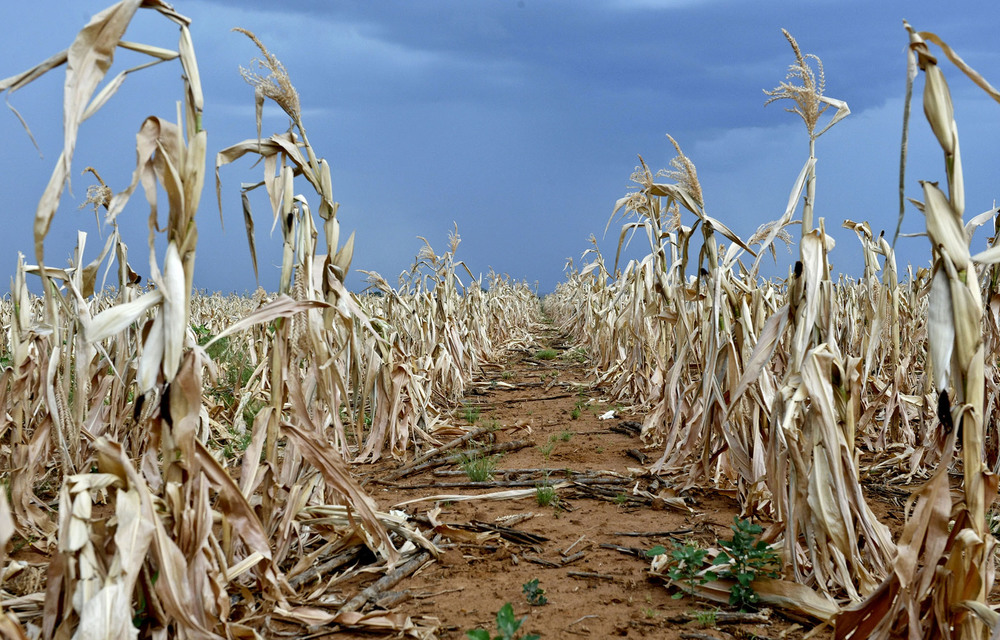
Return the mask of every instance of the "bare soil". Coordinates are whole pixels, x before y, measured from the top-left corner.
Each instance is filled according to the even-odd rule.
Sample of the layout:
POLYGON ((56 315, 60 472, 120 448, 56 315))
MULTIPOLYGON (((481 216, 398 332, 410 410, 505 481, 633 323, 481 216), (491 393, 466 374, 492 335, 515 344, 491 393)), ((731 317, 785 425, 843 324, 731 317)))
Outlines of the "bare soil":
MULTIPOLYGON (((487 369, 472 388, 462 412, 478 426, 497 425, 496 442, 528 441, 529 445, 498 457, 491 482, 481 487, 454 487, 446 484, 469 481, 458 465, 441 466, 388 482, 382 479, 401 466, 397 461, 361 471, 365 485, 382 508, 422 497, 458 494, 472 496, 514 489, 508 483, 527 478, 544 485, 544 476, 516 470, 549 469, 551 485, 585 472, 608 471, 623 479, 613 484, 558 488, 556 504, 540 507, 531 483, 528 497, 501 500, 441 501, 437 522, 467 529, 464 536, 442 541, 448 552, 394 587, 402 600, 393 609, 412 616, 434 616, 441 620, 440 638, 465 639, 467 629, 486 628, 496 635, 495 615, 505 603, 512 603, 517 618, 527 617, 520 631, 540 634, 542 638, 802 638, 814 624, 772 613, 768 624, 705 624, 691 618, 698 614, 736 609, 689 597, 671 598, 677 591, 649 573, 650 561, 644 552, 659 544, 670 550, 672 543, 698 542, 703 548, 731 538, 730 524, 740 512, 733 493, 695 490, 684 495, 690 510, 632 494, 634 486, 655 495, 670 489, 641 469, 654 461, 661 451, 643 449, 642 440, 627 427, 643 418, 607 403, 581 363, 553 331, 539 338, 558 352, 556 359, 540 359, 535 352, 514 353, 505 364, 487 369), (529 605, 522 586, 536 578, 548 602, 540 606, 529 605), (489 530, 489 525, 506 526, 539 537, 531 540, 489 530), (615 418, 600 419, 611 410, 615 418)), ((400 507, 418 518, 436 505, 433 500, 400 507)), ((816 638, 832 637, 831 629, 817 629, 816 638)), ((351 598, 351 586, 344 585, 344 598, 351 598)))

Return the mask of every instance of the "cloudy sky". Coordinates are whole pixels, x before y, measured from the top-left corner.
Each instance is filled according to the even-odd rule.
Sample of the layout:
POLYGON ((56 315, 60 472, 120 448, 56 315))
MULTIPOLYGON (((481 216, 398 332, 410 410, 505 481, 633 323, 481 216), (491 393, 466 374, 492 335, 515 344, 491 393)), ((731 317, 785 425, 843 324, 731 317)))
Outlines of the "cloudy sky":
MULTIPOLYGON (((300 95, 310 141, 331 164, 342 229, 358 233, 349 286, 363 288, 361 269, 378 271, 392 283, 411 264, 425 237, 440 254, 455 222, 463 239, 457 254, 476 275, 492 269, 550 290, 561 280, 567 257, 579 261, 592 233, 613 260, 620 220, 603 236, 616 199, 625 194, 640 153, 653 169, 666 167, 674 154, 665 134, 671 134, 697 166, 709 212, 746 239, 762 223, 779 217, 809 149, 802 121, 778 103, 765 107, 763 91, 781 82, 794 56, 780 29, 785 28, 825 63, 827 95, 848 102, 853 113, 818 140, 818 211, 838 242, 830 259, 837 270, 857 277, 862 268, 858 241, 840 226, 844 219, 869 220, 874 230, 894 231, 898 208, 898 163, 905 75, 905 18, 919 30, 935 31, 994 84, 1000 84, 1000 49, 994 36, 1000 13, 995 3, 960 3, 945 11, 940 1, 874 2, 867 0, 762 2, 700 0, 451 0, 391 1, 293 0, 281 3, 176 0, 175 9, 189 17, 205 95, 210 164, 219 149, 255 135, 253 95, 237 71, 258 53, 235 25, 254 31, 284 63, 300 95)), ((128 184, 135 161, 134 135, 148 114, 173 118, 181 90, 179 64, 169 63, 132 75, 103 111, 84 123, 74 164, 72 192, 67 192, 46 245, 47 263, 62 266, 72 251, 78 229, 88 232, 88 256, 100 249, 102 233, 91 211, 80 210, 89 182, 79 171, 93 165, 117 192, 128 184)), ((18 249, 32 258, 33 211, 61 148, 62 68, 5 99, 23 115, 41 146, 41 158, 11 110, 0 111, 0 182, 3 192, 0 277, 13 271, 18 249)), ((262 169, 245 162, 223 168, 223 230, 209 178, 201 205, 196 285, 212 290, 245 291, 255 287, 240 211, 239 183, 259 180, 262 169)), ((110 3, 87 0, 3 3, 0 13, 12 34, 0 44, 0 78, 16 74, 66 47, 88 18, 110 3)), ((991 208, 1000 188, 1000 107, 946 64, 955 103, 967 184, 967 218, 991 208)), ((943 180, 942 157, 917 106, 913 123, 907 193, 919 197, 918 179, 943 180)), ((277 285, 281 240, 265 201, 255 200, 261 284, 272 291, 277 285)), ((136 270, 146 275, 146 204, 138 193, 119 220, 136 270)), ((140 10, 125 39, 176 49, 177 29, 155 12, 140 10)), ((923 266, 930 257, 926 238, 900 239, 900 262, 923 266)), ((282 111, 266 109, 263 134, 283 132, 289 124, 282 111)), ((924 218, 910 206, 903 232, 921 232, 924 218)), ((122 50, 112 72, 142 62, 138 55, 122 50)), ((780 252, 772 273, 786 273, 794 255, 780 252)), ((991 231, 988 227, 975 238, 979 246, 991 231)))

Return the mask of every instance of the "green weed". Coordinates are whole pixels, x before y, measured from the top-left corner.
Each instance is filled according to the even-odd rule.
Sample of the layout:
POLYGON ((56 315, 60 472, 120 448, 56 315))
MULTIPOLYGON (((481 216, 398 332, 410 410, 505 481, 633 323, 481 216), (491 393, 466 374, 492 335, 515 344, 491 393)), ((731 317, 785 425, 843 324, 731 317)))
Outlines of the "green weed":
POLYGON ((242 433, 233 431, 230 438, 223 448, 223 455, 227 460, 235 458, 243 454, 246 450, 252 440, 252 430, 248 428, 242 433))
POLYGON ((555 488, 548 483, 536 486, 536 501, 539 506, 544 507, 554 504, 558 501, 558 497, 555 488))
POLYGON ((498 456, 492 456, 472 455, 466 454, 461 464, 461 468, 466 474, 469 480, 475 482, 485 482, 491 478, 496 465, 498 456))
POLYGON ((550 439, 546 445, 539 445, 537 448, 542 454, 545 459, 548 460, 553 451, 555 444, 554 440, 550 439))
POLYGON ((480 418, 480 410, 478 406, 472 405, 466 405, 463 410, 462 416, 464 420, 470 424, 475 424, 480 418))
MULTIPOLYGON (((671 596, 675 599, 682 598, 686 593, 693 594, 696 586, 715 579, 715 575, 712 571, 701 574, 707 551, 693 544, 674 544, 670 554, 670 562, 668 566, 667 574, 672 581, 679 586, 683 584, 680 591, 671 596)), ((667 553, 663 546, 659 545, 646 552, 648 557, 653 557, 667 553)))
POLYGON ((517 621, 513 612, 513 606, 508 602, 503 605, 496 615, 496 625, 499 635, 492 636, 488 630, 484 629, 478 629, 466 631, 466 636, 471 640, 539 640, 540 636, 536 634, 529 634, 521 636, 516 635, 527 618, 527 616, 517 621))
POLYGON ((703 628, 714 628, 717 624, 717 610, 707 610, 695 612, 695 619, 703 628))
POLYGON ((764 530, 758 525, 734 516, 734 524, 730 526, 734 533, 732 541, 720 541, 720 545, 726 550, 719 554, 713 562, 714 566, 724 566, 716 573, 720 578, 736 580, 730 590, 729 604, 744 610, 754 608, 759 598, 751 583, 759 576, 778 578, 781 565, 779 555, 757 537, 764 530))
POLYGON ((526 598, 528 603, 533 606, 538 606, 545 605, 548 601, 544 594, 545 594, 545 590, 539 587, 539 580, 536 578, 522 585, 522 591, 526 598))

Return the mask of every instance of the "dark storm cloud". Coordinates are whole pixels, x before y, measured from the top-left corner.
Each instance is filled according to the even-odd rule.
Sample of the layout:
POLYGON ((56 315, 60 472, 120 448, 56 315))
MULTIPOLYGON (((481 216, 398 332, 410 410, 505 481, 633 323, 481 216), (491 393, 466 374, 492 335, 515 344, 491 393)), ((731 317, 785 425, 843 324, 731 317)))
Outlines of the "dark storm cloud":
MULTIPOLYGON (((393 282, 421 247, 420 234, 441 252, 455 220, 463 239, 459 254, 477 274, 493 268, 550 288, 559 280, 566 256, 580 257, 591 233, 601 236, 615 200, 624 193, 640 152, 654 169, 667 165, 674 152, 663 135, 672 134, 698 166, 710 211, 746 237, 761 223, 780 216, 807 149, 802 123, 779 103, 763 108, 764 93, 782 81, 793 54, 779 29, 786 28, 825 63, 828 95, 849 102, 853 113, 819 141, 819 211, 839 240, 834 265, 854 274, 859 257, 853 237, 838 231, 843 218, 870 219, 875 229, 895 227, 897 168, 906 38, 901 19, 938 32, 995 83, 1000 61, 991 31, 999 10, 988 4, 945 12, 938 3, 662 1, 555 2, 551 0, 257 3, 205 0, 175 3, 190 18, 205 93, 210 152, 254 135, 252 92, 236 71, 258 53, 248 39, 229 30, 236 25, 254 30, 286 66, 300 93, 311 141, 331 161, 343 228, 358 234, 353 268, 377 270, 393 282)), ((152 73, 135 74, 106 110, 85 124, 74 172, 74 193, 56 219, 49 256, 68 256, 78 227, 96 235, 92 216, 76 210, 88 183, 77 174, 86 164, 99 165, 119 190, 131 178, 134 134, 146 114, 173 115, 180 88, 177 67, 163 65, 152 73)), ((40 161, 13 116, 0 117, 5 144, 0 162, 11 225, 0 247, 0 264, 12 270, 17 249, 31 248, 30 217, 61 144, 60 79, 55 76, 10 97, 30 123, 47 157, 40 161)), ((259 178, 259 170, 243 165, 223 168, 225 234, 219 229, 210 180, 202 204, 200 238, 214 250, 198 254, 198 286, 231 290, 253 288, 239 210, 238 183, 259 178)), ((963 80, 950 76, 956 96, 971 214, 989 206, 995 190, 996 107, 963 80)), ((64 46, 103 2, 79 1, 71 11, 51 0, 5 8, 5 19, 23 21, 23 46, 7 43, 0 76, 13 75, 64 46)), ((281 240, 268 237, 271 218, 266 203, 255 200, 263 285, 274 288, 281 240)), ((941 179, 940 158, 925 126, 915 117, 911 178, 941 179)), ((150 12, 142 12, 126 38, 172 47, 177 33, 150 12)), ((141 196, 130 204, 132 259, 144 268, 145 214, 141 196)), ((266 109, 264 133, 287 129, 287 119, 277 108, 266 109)), ((926 241, 910 241, 912 261, 926 261, 926 241)), ((615 222, 601 249, 613 257, 617 235, 615 222)), ((907 230, 921 230, 920 214, 909 214, 907 230)), ((358 289, 363 279, 354 273, 348 284, 358 289)))

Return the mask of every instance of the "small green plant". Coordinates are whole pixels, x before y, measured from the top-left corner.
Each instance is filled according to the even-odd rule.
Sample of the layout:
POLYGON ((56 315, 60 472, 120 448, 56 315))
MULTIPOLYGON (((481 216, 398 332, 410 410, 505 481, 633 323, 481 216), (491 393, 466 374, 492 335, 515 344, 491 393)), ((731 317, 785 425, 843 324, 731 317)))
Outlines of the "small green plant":
POLYGON ((514 375, 513 371, 506 370, 501 373, 501 378, 504 380, 508 380, 513 379, 514 375))
POLYGON ((564 430, 558 435, 558 439, 563 442, 568 442, 571 438, 573 434, 573 431, 564 430))
POLYGON ((714 628, 717 624, 717 610, 707 610, 703 611, 699 611, 694 614, 696 622, 704 628, 714 628))
POLYGON ((545 594, 545 590, 539 587, 539 580, 536 578, 522 585, 522 591, 526 598, 528 603, 533 606, 538 606, 545 605, 548 601, 544 594, 545 594))
MULTIPOLYGON (((1000 512, 991 509, 986 512, 986 521, 989 529, 992 535, 1000 541, 1000 512)), ((1000 545, 997 548, 998 553, 1000 553, 1000 545)))
POLYGON ((252 426, 257 415, 268 403, 262 398, 254 397, 249 400, 244 406, 243 413, 242 413, 245 423, 249 429, 252 426))
POLYGON ((39 538, 35 536, 24 537, 19 534, 13 534, 11 553, 17 553, 26 547, 35 543, 39 538))
POLYGON ((461 463, 461 468, 466 474, 469 480, 475 482, 484 482, 490 479, 495 468, 497 460, 497 456, 487 456, 471 454, 467 453, 461 463))
POLYGON ((628 502, 628 495, 623 492, 619 492, 614 499, 614 504, 619 505, 617 506, 622 506, 628 502))
POLYGON ((201 325, 192 325, 191 328, 196 337, 199 346, 203 346, 213 337, 210 329, 203 324, 201 325))
POLYGON ((644 607, 643 610, 644 616, 649 619, 656 618, 657 612, 654 608, 650 607, 644 607))
POLYGON ((565 360, 578 363, 584 363, 587 359, 587 353, 585 349, 579 347, 566 351, 562 356, 565 360))
MULTIPOLYGON (((233 410, 238 406, 240 392, 246 388, 256 368, 253 358, 245 345, 232 341, 230 337, 223 337, 207 347, 206 352, 218 367, 218 375, 206 389, 207 393, 228 410, 233 410)), ((266 403, 262 400, 254 398, 244 405, 243 418, 246 425, 252 425, 254 417, 266 403)), ((205 345, 215 337, 205 325, 195 325, 191 327, 200 347, 205 345)))
POLYGON ((491 636, 489 631, 481 628, 473 630, 466 631, 466 636, 471 640, 539 640, 540 636, 536 634, 529 634, 521 636, 516 635, 527 618, 527 616, 517 621, 514 615, 512 603, 505 603, 497 613, 496 618, 496 625, 499 635, 491 636))
POLYGON ((475 424, 480 418, 480 411, 479 407, 472 405, 465 405, 463 412, 463 419, 470 424, 475 424))
POLYGON ((581 410, 579 406, 575 406, 572 410, 570 416, 572 420, 577 420, 581 414, 581 410))
POLYGON ((719 541, 724 550, 714 560, 713 565, 724 567, 717 572, 718 577, 735 580, 730 590, 730 605, 737 606, 742 610, 754 608, 759 598, 751 583, 758 577, 779 577, 780 557, 764 542, 757 538, 764 529, 748 520, 744 520, 734 517, 734 524, 730 526, 734 533, 732 541, 719 541))
POLYGON ((551 438, 546 445, 539 445, 537 448, 542 454, 545 459, 548 460, 555 446, 555 440, 551 438))
MULTIPOLYGON (((667 573, 668 577, 682 589, 671 597, 675 599, 682 598, 686 593, 693 594, 696 586, 715 579, 715 574, 711 571, 701 574, 707 551, 691 543, 682 545, 674 543, 670 556, 667 573)), ((665 554, 666 550, 661 544, 646 552, 647 558, 665 554)))
POLYGON ((536 486, 536 501, 539 506, 544 507, 554 504, 559 500, 555 489, 552 485, 547 483, 536 486))
POLYGON ((547 348, 537 351, 535 354, 535 358, 539 360, 550 360, 554 359, 558 356, 558 352, 554 349, 547 348))
POLYGON ((244 453, 252 440, 252 431, 246 428, 242 434, 233 430, 230 434, 230 438, 223 448, 223 454, 226 459, 232 459, 244 453))

